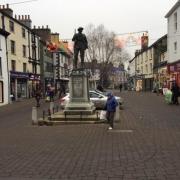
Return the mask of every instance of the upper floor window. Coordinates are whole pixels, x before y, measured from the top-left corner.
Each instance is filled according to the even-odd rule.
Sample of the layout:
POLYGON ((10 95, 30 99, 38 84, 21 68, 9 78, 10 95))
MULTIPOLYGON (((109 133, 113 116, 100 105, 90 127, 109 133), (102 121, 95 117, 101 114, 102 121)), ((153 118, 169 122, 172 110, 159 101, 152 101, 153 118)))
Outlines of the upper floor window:
POLYGON ((152 74, 152 63, 150 63, 150 71, 152 74))
POLYGON ((31 38, 32 43, 35 43, 35 35, 32 35, 31 38))
POLYGON ((9 21, 9 28, 11 32, 14 32, 14 22, 13 21, 9 21))
POLYGON ((149 58, 152 59, 152 49, 150 49, 149 54, 149 58))
POLYGON ((0 56, 0 76, 2 76, 2 61, 0 56))
POLYGON ((146 72, 148 75, 148 67, 147 63, 145 67, 146 68, 146 72))
POLYGON ((178 12, 174 13, 174 29, 176 33, 177 30, 177 13, 178 12))
POLYGON ((177 42, 174 42, 174 53, 178 52, 177 51, 177 42))
POLYGON ((26 29, 22 28, 22 37, 25 38, 26 36, 25 30, 26 29))
POLYGON ((23 47, 23 57, 26 57, 26 46, 25 45, 21 46, 23 47))
POLYGON ((27 64, 25 63, 23 63, 23 72, 26 73, 27 71, 27 64))
POLYGON ((14 54, 15 54, 16 50, 15 45, 15 41, 11 40, 11 53, 14 54))
POLYGON ((11 69, 12 71, 16 71, 16 61, 15 60, 11 60, 11 69))

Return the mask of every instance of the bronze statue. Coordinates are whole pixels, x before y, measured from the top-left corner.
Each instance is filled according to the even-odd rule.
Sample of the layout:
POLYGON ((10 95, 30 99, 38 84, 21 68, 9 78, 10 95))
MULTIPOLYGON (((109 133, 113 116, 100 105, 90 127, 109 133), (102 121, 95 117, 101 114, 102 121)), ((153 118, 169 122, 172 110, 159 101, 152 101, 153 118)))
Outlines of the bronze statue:
POLYGON ((82 33, 83 29, 84 28, 80 27, 78 29, 78 33, 75 33, 72 39, 73 42, 74 40, 74 59, 73 66, 76 70, 77 69, 78 57, 79 52, 80 52, 81 64, 81 68, 84 68, 84 59, 85 51, 88 47, 88 44, 87 39, 85 35, 85 34, 82 33))

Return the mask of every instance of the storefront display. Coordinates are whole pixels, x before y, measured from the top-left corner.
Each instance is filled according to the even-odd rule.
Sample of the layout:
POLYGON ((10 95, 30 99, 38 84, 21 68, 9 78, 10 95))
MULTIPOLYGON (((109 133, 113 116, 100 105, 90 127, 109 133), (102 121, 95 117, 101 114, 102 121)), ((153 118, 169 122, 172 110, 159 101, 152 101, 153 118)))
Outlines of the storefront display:
POLYGON ((0 103, 3 103, 3 83, 4 82, 0 81, 0 103))

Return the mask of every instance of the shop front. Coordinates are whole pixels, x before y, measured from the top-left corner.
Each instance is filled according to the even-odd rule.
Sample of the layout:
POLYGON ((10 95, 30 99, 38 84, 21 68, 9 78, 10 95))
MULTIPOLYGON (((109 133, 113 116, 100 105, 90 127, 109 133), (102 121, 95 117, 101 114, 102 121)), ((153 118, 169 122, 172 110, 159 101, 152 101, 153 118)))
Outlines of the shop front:
POLYGON ((44 85, 41 85, 40 79, 40 75, 38 74, 29 73, 29 79, 28 90, 29 94, 28 92, 29 99, 30 97, 34 97, 35 96, 35 92, 38 86, 42 87, 44 85))
POLYGON ((175 63, 169 64, 168 65, 167 67, 169 75, 168 87, 171 88, 173 81, 174 83, 175 81, 180 88, 180 60, 175 63))
POLYGON ((10 71, 10 91, 12 99, 13 100, 18 100, 20 98, 27 98, 28 96, 28 83, 29 75, 28 73, 18 72, 10 71))
POLYGON ((4 94, 3 81, 0 81, 0 103, 3 103, 4 99, 4 94))

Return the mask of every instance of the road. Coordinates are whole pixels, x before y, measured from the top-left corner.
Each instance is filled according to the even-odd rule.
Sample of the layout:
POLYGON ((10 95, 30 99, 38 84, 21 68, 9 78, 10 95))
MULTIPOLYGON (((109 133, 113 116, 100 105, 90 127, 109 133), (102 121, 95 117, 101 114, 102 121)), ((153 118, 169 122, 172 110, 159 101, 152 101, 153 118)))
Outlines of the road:
MULTIPOLYGON (((119 121, 115 123, 115 128, 111 131, 107 130, 107 124, 88 124, 70 125, 48 126, 31 126, 31 107, 35 104, 34 100, 28 100, 1 107, 0 108, 0 180, 97 180, 180 180, 180 106, 165 104, 163 97, 149 92, 142 93, 123 91, 121 95, 124 99, 125 103, 124 110, 120 110, 120 117, 119 121)), ((44 102, 39 111, 40 116, 43 109, 47 109, 49 105, 44 102)), ((116 90, 115 94, 121 94, 116 90)))

